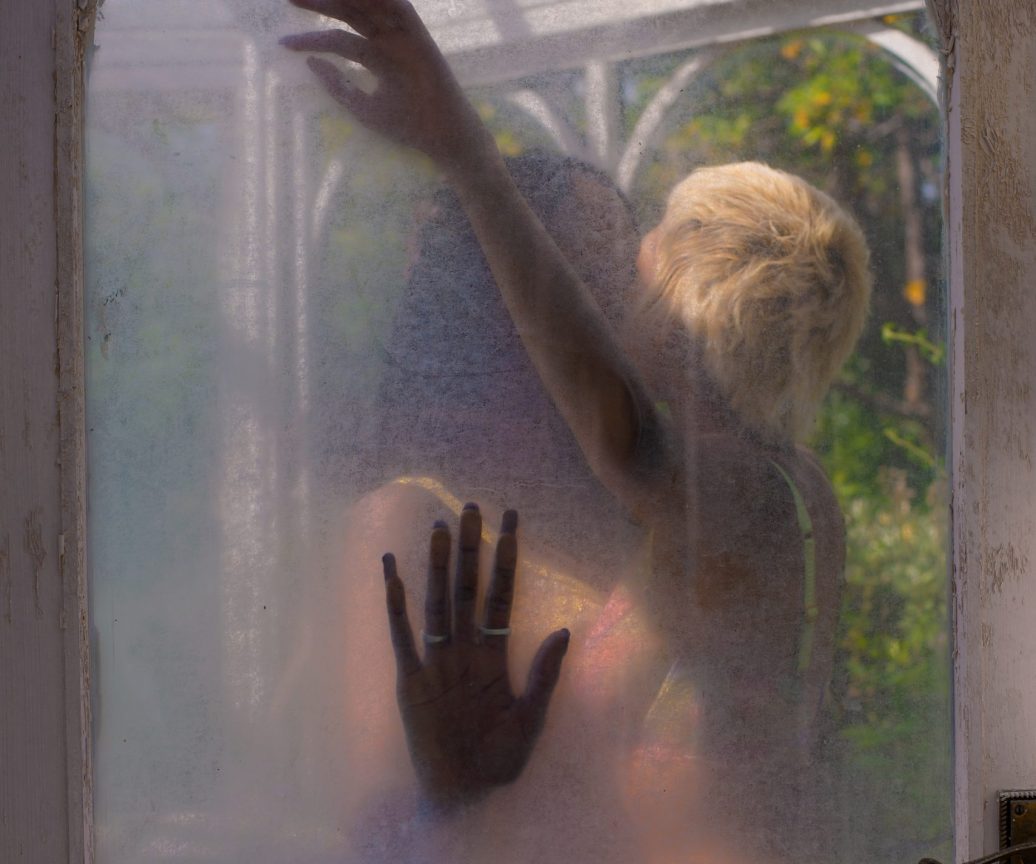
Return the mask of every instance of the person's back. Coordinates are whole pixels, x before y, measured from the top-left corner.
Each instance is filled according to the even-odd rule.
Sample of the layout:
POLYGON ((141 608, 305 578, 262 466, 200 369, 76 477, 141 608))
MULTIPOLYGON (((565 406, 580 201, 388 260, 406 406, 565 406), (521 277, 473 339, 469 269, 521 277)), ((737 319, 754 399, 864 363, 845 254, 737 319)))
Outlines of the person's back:
POLYGON ((651 588, 644 593, 701 702, 696 750, 709 778, 700 821, 741 838, 728 847, 786 861, 814 845, 805 826, 819 820, 798 818, 806 787, 818 785, 814 741, 833 661, 845 547, 845 525, 832 489, 817 460, 797 443, 808 437, 819 402, 856 340, 866 313, 870 287, 866 246, 854 223, 832 200, 798 178, 755 163, 697 170, 672 192, 662 224, 645 238, 640 264, 645 291, 640 326, 642 348, 639 359, 658 396, 658 457, 648 447, 639 459, 658 467, 642 473, 638 495, 654 534, 651 588), (759 793, 768 803, 747 820, 738 798, 759 793), (749 836, 769 838, 760 847, 749 836))
MULTIPOLYGON (((373 410, 378 426, 376 461, 379 485, 405 476, 430 478, 461 500, 477 500, 487 512, 517 509, 530 529, 523 548, 544 558, 563 551, 584 564, 577 577, 602 589, 617 571, 635 532, 625 507, 603 488, 542 384, 507 311, 463 208, 447 188, 435 194, 429 215, 418 230, 406 286, 385 341, 388 362, 373 410)), ((640 239, 631 206, 607 176, 579 160, 548 151, 532 150, 507 162, 531 206, 579 273, 593 285, 593 296, 616 332, 629 305, 627 295, 634 276, 633 256, 640 239), (594 247, 595 226, 609 225, 606 254, 594 247)))
POLYGON ((694 784, 682 792, 690 802, 682 813, 695 833, 729 834, 740 838, 723 853, 738 859, 765 851, 767 859, 789 859, 814 843, 808 826, 817 824, 816 813, 802 813, 819 772, 815 740, 833 660, 845 547, 844 522, 832 489, 815 458, 802 448, 777 448, 727 435, 702 435, 687 443, 684 494, 673 495, 654 520, 652 575, 644 590, 645 603, 663 631, 674 669, 689 683, 697 706, 695 721, 683 736, 693 736, 694 784), (746 809, 748 796, 757 803, 746 809))

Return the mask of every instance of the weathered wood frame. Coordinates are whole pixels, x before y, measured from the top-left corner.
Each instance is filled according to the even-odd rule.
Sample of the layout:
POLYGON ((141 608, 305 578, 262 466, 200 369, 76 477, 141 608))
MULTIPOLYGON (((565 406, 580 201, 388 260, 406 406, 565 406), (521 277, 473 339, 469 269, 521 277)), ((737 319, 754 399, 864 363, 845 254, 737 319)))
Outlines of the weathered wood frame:
POLYGON ((0 861, 90 864, 93 858, 90 744, 89 662, 85 546, 85 445, 83 381, 82 134, 84 45, 93 16, 94 0, 13 0, 0 4, 0 357, 0 620, 0 861))
POLYGON ((1029 0, 929 0, 929 9, 940 34, 944 55, 943 99, 946 149, 945 202, 950 293, 952 524, 952 585, 955 763, 955 819, 957 856, 960 861, 998 848, 996 793, 1001 789, 1036 789, 1036 569, 1036 473, 1031 456, 1036 439, 1036 337, 1036 69, 1036 6, 1029 0))
MULTIPOLYGON (((0 718, 0 860, 86 864, 93 860, 89 727, 89 666, 84 533, 85 442, 83 384, 82 157, 83 61, 96 0, 8 0, 0 5, 0 718)), ((1028 0, 1000 0, 996 3, 928 0, 945 48, 944 100, 947 149, 946 196, 951 305, 951 383, 954 659, 957 857, 961 861, 996 847, 995 796, 1000 788, 1036 786, 1035 686, 1036 628, 1026 604, 1036 592, 1035 471, 1030 454, 1036 439, 1036 339, 1036 72, 1036 7, 1028 0)))

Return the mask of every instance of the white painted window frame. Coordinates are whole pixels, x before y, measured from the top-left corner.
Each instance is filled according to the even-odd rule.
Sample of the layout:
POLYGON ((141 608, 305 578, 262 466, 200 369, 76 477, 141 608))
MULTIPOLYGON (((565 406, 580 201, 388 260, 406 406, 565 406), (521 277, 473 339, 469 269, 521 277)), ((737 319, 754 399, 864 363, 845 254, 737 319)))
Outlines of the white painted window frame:
MULTIPOLYGON (((84 54, 97 0, 2 0, 0 15, 0 861, 91 864, 93 856, 91 794, 88 625, 86 600, 82 188, 84 54)), ((953 643, 957 861, 997 848, 995 795, 1000 789, 1036 787, 1036 685, 1036 627, 1026 606, 1036 587, 1036 474, 1029 454, 1036 441, 1036 337, 1036 104, 1036 9, 1030 0, 927 0, 944 45, 943 97, 947 148, 946 197, 950 287, 953 643)))

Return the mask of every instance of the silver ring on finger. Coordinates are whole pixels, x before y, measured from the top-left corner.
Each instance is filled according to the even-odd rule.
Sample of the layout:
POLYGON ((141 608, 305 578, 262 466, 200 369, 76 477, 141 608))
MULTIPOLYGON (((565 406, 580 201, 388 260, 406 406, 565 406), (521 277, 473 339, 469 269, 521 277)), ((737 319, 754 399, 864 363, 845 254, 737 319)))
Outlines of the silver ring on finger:
POLYGON ((506 637, 511 634, 511 627, 496 628, 492 628, 481 626, 481 631, 484 636, 506 637))

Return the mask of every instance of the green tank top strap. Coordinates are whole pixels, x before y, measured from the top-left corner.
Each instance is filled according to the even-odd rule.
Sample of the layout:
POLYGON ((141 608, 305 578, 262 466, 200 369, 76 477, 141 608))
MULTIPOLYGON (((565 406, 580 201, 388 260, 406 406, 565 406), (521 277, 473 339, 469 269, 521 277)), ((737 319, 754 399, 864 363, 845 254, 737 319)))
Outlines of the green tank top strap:
POLYGON ((798 525, 802 536, 804 567, 803 599, 804 603, 804 619, 798 654, 798 672, 803 675, 809 668, 812 658, 816 623, 819 613, 816 598, 816 587, 817 571, 815 539, 813 529, 813 524, 801 492, 787 471, 774 460, 769 460, 787 483, 793 497, 798 525))

